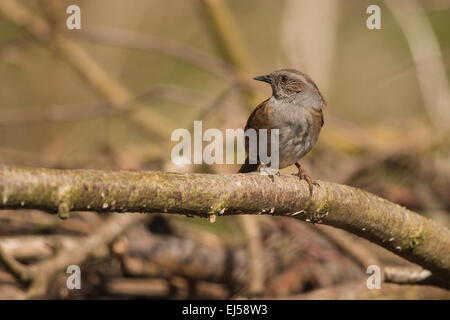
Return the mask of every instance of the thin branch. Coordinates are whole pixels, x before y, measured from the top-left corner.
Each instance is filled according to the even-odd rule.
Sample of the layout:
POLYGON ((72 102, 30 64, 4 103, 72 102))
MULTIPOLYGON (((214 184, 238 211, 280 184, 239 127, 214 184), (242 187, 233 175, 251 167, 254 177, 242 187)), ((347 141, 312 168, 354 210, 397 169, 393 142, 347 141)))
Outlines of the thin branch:
POLYGON ((55 122, 67 122, 82 121, 88 119, 93 119, 101 116, 119 114, 118 110, 111 109, 109 103, 100 102, 96 103, 84 104, 53 105, 43 108, 33 108, 29 107, 25 108, 5 108, 0 110, 0 126, 16 126, 55 122))
POLYGON ((111 278, 106 285, 106 291, 111 295, 125 296, 156 297, 167 297, 170 293, 170 283, 165 279, 134 278, 111 278))
POLYGON ((286 0, 284 6, 280 34, 282 54, 286 57, 283 61, 283 65, 287 65, 311 75, 323 93, 328 94, 333 60, 335 54, 335 44, 338 27, 339 13, 341 4, 337 1, 329 0, 317 0, 313 1, 305 0, 286 0))
POLYGON ((282 299, 295 300, 365 300, 384 299, 407 300, 416 299, 416 300, 439 299, 447 300, 449 297, 448 291, 438 288, 433 287, 405 286, 401 286, 389 283, 383 284, 381 290, 369 290, 366 285, 366 279, 360 279, 360 280, 336 286, 325 288, 321 288, 310 292, 284 297, 282 299))
POLYGON ((265 266, 263 262, 263 252, 261 232, 260 227, 258 224, 259 221, 251 216, 243 215, 239 217, 241 225, 247 238, 249 259, 249 266, 250 270, 248 280, 248 286, 249 296, 253 297, 262 295, 264 291, 265 275, 265 266))
POLYGON ((443 281, 450 282, 450 231, 442 225, 419 215, 407 209, 359 189, 333 183, 321 181, 311 196, 306 183, 293 176, 275 176, 273 180, 260 174, 227 174, 223 175, 201 174, 181 174, 162 172, 83 170, 63 170, 2 166, 0 170, 0 208, 36 208, 51 212, 73 210, 78 211, 117 212, 178 213, 203 217, 239 214, 268 214, 293 217, 306 221, 326 224, 343 229, 374 242, 399 255, 429 270, 443 281))
POLYGON ((24 265, 19 262, 3 248, 3 244, 0 243, 0 262, 2 262, 7 270, 16 278, 20 281, 22 282, 26 282, 30 281, 30 279, 29 274, 27 269, 24 265))
MULTIPOLYGON (((133 99, 132 93, 120 83, 111 77, 102 66, 95 61, 84 49, 75 42, 68 38, 62 33, 53 33, 52 27, 43 19, 35 14, 17 1, 9 0, 2 0, 0 3, 0 13, 5 18, 14 24, 24 29, 34 36, 44 41, 50 40, 60 55, 97 93, 101 95, 115 108, 121 110, 122 106, 133 99), (50 39, 46 38, 42 39, 42 35, 52 35, 50 39)), ((153 135, 160 136, 164 136, 164 133, 168 133, 169 128, 167 120, 163 118, 159 114, 145 106, 137 108, 137 111, 129 115, 129 119, 137 125, 153 135)))
POLYGON ((129 228, 147 218, 146 216, 133 214, 134 215, 118 215, 110 217, 96 232, 67 247, 62 250, 52 258, 43 261, 33 265, 25 266, 16 261, 11 255, 5 251, 0 242, 0 259, 11 273, 21 282, 30 284, 26 296, 28 298, 38 297, 44 294, 53 275, 73 264, 78 265, 82 264, 95 250, 109 244, 129 228))
MULTIPOLYGON (((234 243, 228 238, 220 238, 226 241, 217 240, 212 232, 198 227, 194 227, 184 219, 175 219, 181 224, 182 232, 189 230, 189 234, 184 236, 164 235, 149 232, 144 226, 134 228, 127 235, 127 245, 123 253, 122 261, 126 275, 136 277, 181 277, 196 281, 205 281, 225 284, 236 294, 242 295, 248 293, 248 282, 253 276, 253 270, 251 252, 238 243, 234 243)), ((312 282, 321 283, 318 279, 323 277, 321 272, 315 273, 312 269, 317 270, 321 268, 316 263, 318 258, 321 264, 325 264, 331 268, 333 272, 322 266, 321 270, 326 273, 329 283, 336 283, 356 278, 355 273, 347 271, 354 270, 355 265, 351 260, 335 254, 334 246, 326 241, 305 225, 290 221, 290 226, 295 225, 294 230, 281 230, 276 226, 271 226, 272 232, 267 233, 271 235, 260 239, 262 248, 258 263, 264 266, 263 284, 279 280, 280 275, 292 269, 300 267, 290 279, 294 278, 300 283, 312 282)), ((253 223, 263 221, 254 215, 253 223)), ((265 286, 264 292, 274 290, 265 286)), ((171 226, 174 220, 170 218, 171 226)))
POLYGON ((152 88, 128 101, 115 110, 112 105, 106 101, 100 101, 88 104, 81 104, 55 105, 38 109, 29 107, 27 108, 12 108, 0 109, 0 126, 13 126, 46 122, 66 122, 81 121, 109 115, 109 116, 122 114, 136 111, 136 104, 149 99, 151 100, 160 98, 179 103, 201 106, 202 113, 209 113, 208 103, 214 99, 212 109, 221 106, 224 102, 219 100, 216 104, 216 99, 212 97, 191 91, 187 89, 171 85, 160 85, 152 88))
POLYGON ((450 289, 449 283, 443 283, 434 277, 432 273, 428 270, 417 268, 395 267, 385 267, 383 271, 384 271, 384 281, 389 283, 406 284, 434 285, 439 286, 446 289, 450 289))
POLYGON ((450 95, 449 84, 445 70, 446 70, 438 40, 422 6, 417 0, 390 0, 385 3, 399 24, 409 45, 416 69, 417 77, 420 88, 423 98, 425 108, 435 128, 442 130, 448 128, 450 121, 450 116, 449 112, 450 104, 450 95))
POLYGON ((355 241, 354 237, 338 229, 331 228, 327 226, 318 226, 317 229, 321 235, 330 240, 341 250, 349 256, 363 268, 365 271, 369 265, 380 265, 379 259, 373 254, 362 244, 355 241))
POLYGON ((203 6, 208 14, 209 20, 217 39, 220 45, 225 52, 225 54, 233 64, 237 66, 239 70, 246 72, 250 71, 252 67, 252 60, 245 46, 240 32, 233 15, 226 2, 222 0, 202 0, 203 6))
POLYGON ((243 39, 233 15, 226 1, 220 0, 201 0, 201 4, 206 13, 205 17, 209 26, 213 36, 219 46, 232 65, 236 67, 239 72, 236 73, 237 81, 242 88, 242 92, 244 101, 248 107, 252 106, 256 104, 256 94, 250 85, 246 74, 252 71, 253 67, 252 59, 243 39))
POLYGON ((230 80, 235 78, 235 71, 233 66, 219 58, 196 49, 182 44, 153 36, 145 35, 141 35, 133 32, 118 29, 99 27, 88 27, 75 34, 80 38, 98 43, 125 48, 149 52, 155 52, 169 56, 191 64, 203 70, 220 76, 230 80))

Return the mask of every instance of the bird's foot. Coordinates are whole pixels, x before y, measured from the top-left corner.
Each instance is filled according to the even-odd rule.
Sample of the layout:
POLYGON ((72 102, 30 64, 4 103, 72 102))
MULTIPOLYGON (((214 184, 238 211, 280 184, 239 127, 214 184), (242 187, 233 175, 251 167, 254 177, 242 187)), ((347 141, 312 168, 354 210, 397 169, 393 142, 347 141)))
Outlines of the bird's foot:
POLYGON ((305 180, 307 183, 309 188, 310 194, 311 196, 312 194, 314 184, 315 186, 319 186, 319 184, 311 179, 311 178, 304 169, 303 169, 299 163, 295 163, 296 166, 298 170, 298 173, 294 174, 292 174, 298 176, 301 180, 305 180))
POLYGON ((275 170, 267 166, 265 163, 261 162, 258 164, 260 165, 259 170, 261 174, 268 175, 272 182, 274 182, 274 177, 275 175, 279 176, 281 175, 279 171, 280 170, 275 170))

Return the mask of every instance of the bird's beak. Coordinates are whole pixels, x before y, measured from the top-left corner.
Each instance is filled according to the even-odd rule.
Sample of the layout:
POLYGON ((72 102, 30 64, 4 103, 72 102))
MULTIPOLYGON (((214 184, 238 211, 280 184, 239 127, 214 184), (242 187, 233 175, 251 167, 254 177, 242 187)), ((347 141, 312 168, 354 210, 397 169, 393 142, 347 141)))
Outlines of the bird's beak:
POLYGON ((264 76, 260 76, 253 78, 254 80, 261 81, 271 84, 272 83, 271 79, 272 80, 270 76, 268 75, 262 75, 264 76))

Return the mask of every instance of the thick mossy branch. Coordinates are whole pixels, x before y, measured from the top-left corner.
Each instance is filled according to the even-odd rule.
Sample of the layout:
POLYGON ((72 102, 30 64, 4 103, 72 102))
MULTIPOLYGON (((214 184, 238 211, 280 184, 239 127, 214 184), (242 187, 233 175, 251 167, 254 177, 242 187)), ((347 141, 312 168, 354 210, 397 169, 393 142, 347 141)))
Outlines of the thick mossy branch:
POLYGON ((450 282, 450 231, 443 226, 406 209, 374 195, 355 188, 322 181, 315 187, 311 196, 306 183, 293 176, 276 176, 272 179, 261 174, 233 174, 223 175, 201 174, 181 174, 161 172, 43 169, 5 166, 0 168, 0 209, 32 208, 67 214, 68 210, 107 212, 118 212, 177 213, 206 217, 210 215, 255 214, 268 214, 293 217, 306 221, 325 224, 344 229, 376 243, 399 255, 428 269, 445 282, 450 282))

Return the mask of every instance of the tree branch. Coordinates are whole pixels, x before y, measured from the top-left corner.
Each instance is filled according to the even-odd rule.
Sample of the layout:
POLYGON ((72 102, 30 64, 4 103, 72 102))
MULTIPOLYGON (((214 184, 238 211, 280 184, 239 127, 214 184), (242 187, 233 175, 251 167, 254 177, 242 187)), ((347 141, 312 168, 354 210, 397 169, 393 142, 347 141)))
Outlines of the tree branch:
POLYGON ((406 284, 432 285, 441 287, 450 291, 450 287, 447 282, 443 284, 439 279, 436 279, 430 271, 418 268, 392 267, 385 267, 384 270, 384 281, 389 283, 406 284))
MULTIPOLYGON (((91 57, 91 55, 74 41, 70 39, 63 33, 53 29, 51 25, 45 20, 37 15, 17 1, 8 0, 0 1, 0 15, 15 25, 24 29, 31 34, 39 39, 51 42, 59 54, 81 77, 94 91, 102 96, 116 110, 123 111, 123 107, 133 100, 133 95, 127 88, 110 76, 106 70, 91 57)), ((151 109, 147 108, 141 102, 136 102, 135 106, 136 112, 129 114, 129 118, 134 124, 155 136, 161 137, 168 132, 169 122, 159 114, 151 109)))
POLYGON ((377 299, 392 300, 429 300, 438 299, 447 300, 449 297, 448 291, 434 287, 404 286, 400 286, 396 284, 388 283, 383 283, 381 290, 368 290, 364 278, 356 281, 336 286, 325 288, 323 288, 309 292, 285 297, 282 299, 293 300, 373 300, 377 299))
POLYGON ((51 258, 29 266, 22 265, 3 248, 4 244, 0 243, 0 262, 2 262, 10 273, 20 281, 29 285, 26 294, 27 299, 42 296, 46 292, 48 284, 54 274, 65 269, 72 264, 81 264, 96 250, 109 244, 129 228, 138 223, 143 221, 146 217, 141 215, 133 215, 115 215, 111 217, 94 233, 73 244, 72 247, 66 247, 51 258))
POLYGON ((87 40, 99 43, 126 48, 151 52, 157 52, 180 60, 191 64, 201 69, 230 80, 234 80, 236 71, 233 66, 219 58, 196 49, 176 42, 148 35, 142 35, 133 32, 110 28, 97 27, 91 28, 85 28, 80 32, 74 35, 87 40))
POLYGON ((179 213, 204 217, 215 215, 252 214, 268 214, 293 217, 306 221, 325 224, 343 229, 374 242, 399 255, 429 270, 446 283, 450 282, 450 233, 448 229, 407 209, 371 194, 355 188, 322 181, 310 197, 306 183, 293 176, 275 176, 273 182, 269 177, 258 174, 229 174, 223 175, 201 174, 181 174, 162 172, 83 170, 60 170, 2 166, 0 170, 0 208, 34 208, 63 214, 70 210, 108 212, 115 212, 179 213))

